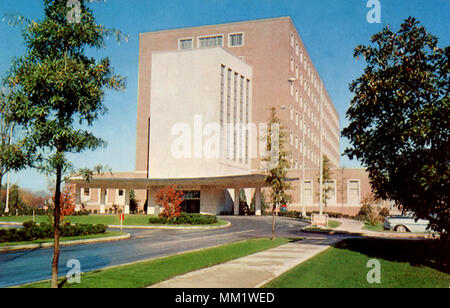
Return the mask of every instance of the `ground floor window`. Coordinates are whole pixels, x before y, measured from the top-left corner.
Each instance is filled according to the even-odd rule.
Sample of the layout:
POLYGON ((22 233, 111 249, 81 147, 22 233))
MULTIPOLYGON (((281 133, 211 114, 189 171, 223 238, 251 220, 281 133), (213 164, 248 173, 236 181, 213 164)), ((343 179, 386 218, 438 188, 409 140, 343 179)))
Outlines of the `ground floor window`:
POLYGON ((183 200, 183 201, 181 205, 182 212, 191 213, 200 213, 200 191, 184 191, 183 200))

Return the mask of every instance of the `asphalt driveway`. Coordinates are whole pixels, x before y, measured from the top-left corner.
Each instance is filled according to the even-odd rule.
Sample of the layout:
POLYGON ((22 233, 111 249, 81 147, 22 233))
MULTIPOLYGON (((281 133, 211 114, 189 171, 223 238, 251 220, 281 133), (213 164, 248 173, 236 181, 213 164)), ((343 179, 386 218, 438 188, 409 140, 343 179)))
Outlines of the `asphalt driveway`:
MULTIPOLYGON (((124 241, 65 247, 61 247, 60 268, 60 275, 65 275, 70 269, 66 267, 68 260, 75 259, 79 260, 83 272, 92 271, 111 266, 118 265, 170 255, 177 253, 199 249, 257 237, 269 237, 271 233, 271 217, 242 217, 226 216, 221 218, 231 221, 232 226, 226 229, 210 230, 158 230, 126 229, 125 232, 131 233, 132 238, 124 241)), ((0 287, 7 287, 51 278, 51 267, 52 249, 38 249, 26 251, 0 253, 0 287)), ((290 219, 278 218, 276 235, 280 237, 312 237, 299 231, 306 223, 290 219)))

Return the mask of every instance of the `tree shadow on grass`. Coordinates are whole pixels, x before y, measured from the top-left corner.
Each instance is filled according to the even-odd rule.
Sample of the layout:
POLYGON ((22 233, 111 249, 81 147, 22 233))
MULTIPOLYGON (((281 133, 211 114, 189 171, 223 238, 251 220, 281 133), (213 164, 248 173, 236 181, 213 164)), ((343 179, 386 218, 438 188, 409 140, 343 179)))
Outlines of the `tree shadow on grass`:
POLYGON ((338 243, 333 247, 340 249, 344 249, 357 252, 368 256, 372 258, 383 259, 388 261, 409 263, 410 265, 419 267, 426 266, 448 274, 450 274, 450 252, 448 248, 444 248, 439 240, 409 240, 387 239, 362 238, 356 239, 347 239, 338 243))

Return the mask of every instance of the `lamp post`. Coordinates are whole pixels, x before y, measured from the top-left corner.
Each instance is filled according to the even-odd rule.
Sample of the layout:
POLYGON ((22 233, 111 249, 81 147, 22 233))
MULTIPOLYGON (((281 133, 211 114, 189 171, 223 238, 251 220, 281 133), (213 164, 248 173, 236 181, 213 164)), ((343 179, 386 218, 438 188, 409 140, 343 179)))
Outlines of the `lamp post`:
POLYGON ((322 140, 323 120, 323 85, 321 82, 320 87, 320 94, 319 109, 320 107, 319 114, 320 119, 319 124, 319 155, 320 181, 320 186, 319 209, 321 217, 323 214, 323 144, 322 140))
MULTIPOLYGON (((305 108, 304 104, 307 102, 303 102, 302 105, 301 127, 302 133, 301 145, 301 150, 302 172, 302 176, 300 184, 300 189, 299 196, 302 209, 302 216, 304 217, 306 216, 306 212, 303 194, 303 186, 305 178, 305 155, 304 155, 306 147, 305 136, 305 108)), ((291 84, 299 80, 295 77, 288 78, 288 82, 291 84)), ((299 99, 302 101, 302 98, 299 99)))

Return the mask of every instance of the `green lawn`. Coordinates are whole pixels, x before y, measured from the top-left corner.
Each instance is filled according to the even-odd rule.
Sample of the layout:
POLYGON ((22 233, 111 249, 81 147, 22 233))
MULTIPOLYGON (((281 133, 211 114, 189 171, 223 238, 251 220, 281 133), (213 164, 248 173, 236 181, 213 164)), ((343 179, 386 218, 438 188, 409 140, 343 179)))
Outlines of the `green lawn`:
POLYGON ((377 223, 374 225, 366 221, 365 220, 363 229, 371 231, 382 232, 389 232, 386 230, 384 230, 383 223, 377 223))
MULTIPOLYGON (((80 216, 69 216, 65 218, 65 221, 68 221, 72 223, 87 224, 97 224, 116 225, 120 225, 119 215, 102 215, 98 215, 80 216)), ((124 226, 149 226, 149 218, 154 216, 148 215, 136 215, 130 214, 125 216, 125 220, 123 223, 124 226)), ((22 222, 34 220, 32 216, 0 216, 0 222, 22 222)), ((44 215, 42 216, 36 216, 35 218, 37 223, 44 222, 48 222, 48 217, 44 215)), ((221 226, 226 224, 227 222, 222 220, 218 220, 218 222, 214 224, 210 225, 201 225, 204 226, 221 226)), ((177 226, 183 227, 183 225, 179 225, 177 226)))
POLYGON ((450 288, 450 267, 448 251, 437 248, 436 241, 418 241, 371 239, 349 239, 341 242, 313 258, 299 265, 266 285, 267 288, 369 288, 373 287, 384 288, 450 288), (378 259, 381 265, 381 284, 368 284, 366 277, 371 268, 365 267, 370 259, 378 259))
MULTIPOLYGON (((108 231, 102 234, 89 235, 73 237, 61 237, 60 240, 62 242, 66 241, 81 240, 99 238, 118 236, 126 233, 108 231)), ((40 240, 28 241, 20 242, 16 242, 0 243, 0 247, 12 246, 23 245, 31 244, 52 243, 54 239, 38 239, 40 240)))
POLYGON ((334 229, 340 226, 341 224, 340 222, 333 220, 328 220, 328 228, 334 229))
POLYGON ((341 224, 340 222, 333 220, 328 220, 328 225, 325 229, 325 227, 320 227, 314 226, 312 225, 304 228, 305 232, 306 231, 321 233, 327 233, 333 231, 333 229, 334 229, 340 226, 341 224))
MULTIPOLYGON (((84 288, 142 288, 162 281, 181 274, 222 263, 264 250, 276 247, 289 242, 291 240, 284 238, 279 238, 274 240, 266 239, 253 239, 212 248, 196 251, 148 261, 86 273, 81 275, 81 284, 65 285, 65 287, 84 288)), ((29 288, 46 288, 50 286, 50 282, 42 282, 23 286, 29 288)))

